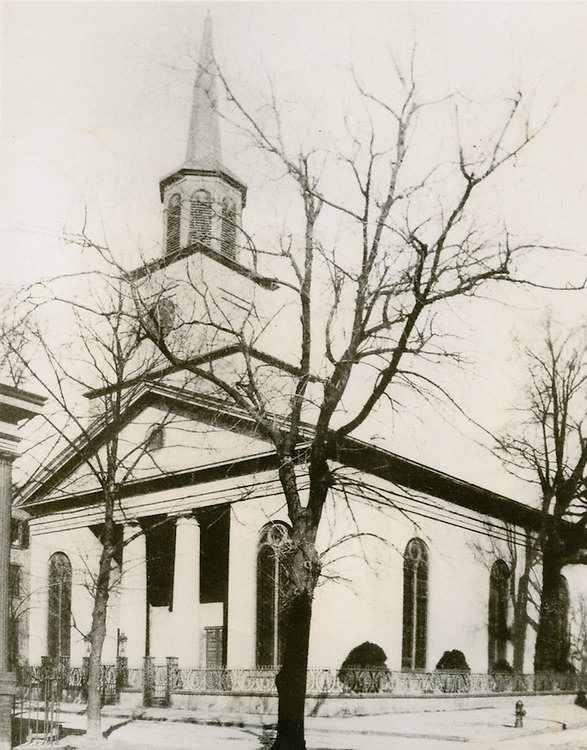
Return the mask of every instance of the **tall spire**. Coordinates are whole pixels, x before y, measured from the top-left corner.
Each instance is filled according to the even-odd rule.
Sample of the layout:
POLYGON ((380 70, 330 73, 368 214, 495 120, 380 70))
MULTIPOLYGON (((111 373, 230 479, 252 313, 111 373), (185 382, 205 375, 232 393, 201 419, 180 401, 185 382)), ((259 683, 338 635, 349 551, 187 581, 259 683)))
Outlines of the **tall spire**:
POLYGON ((214 58, 212 39, 212 20, 208 11, 204 24, 197 74, 194 86, 191 119, 189 131, 185 167, 192 169, 217 170, 221 168, 221 149, 219 119, 217 108, 216 75, 216 66, 214 58))

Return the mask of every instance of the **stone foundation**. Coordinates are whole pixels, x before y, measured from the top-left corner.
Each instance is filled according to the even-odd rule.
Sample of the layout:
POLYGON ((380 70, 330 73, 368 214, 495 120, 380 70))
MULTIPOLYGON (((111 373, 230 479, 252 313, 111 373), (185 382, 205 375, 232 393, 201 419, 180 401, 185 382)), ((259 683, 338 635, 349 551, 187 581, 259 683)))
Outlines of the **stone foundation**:
MULTIPOLYGON (((493 694, 470 696, 455 695, 410 697, 394 697, 378 695, 307 697, 306 702, 306 716, 342 717, 428 711, 446 711, 468 709, 511 707, 513 712, 516 700, 522 699, 526 707, 552 703, 553 694, 561 698, 561 702, 574 702, 575 693, 560 693, 539 695, 533 694, 493 694)), ((173 693, 171 708, 188 712, 223 715, 230 714, 253 714, 277 717, 277 696, 273 695, 263 696, 250 694, 222 693, 186 693, 173 693)), ((142 693, 126 691, 121 693, 119 706, 140 710, 142 706, 142 693)))

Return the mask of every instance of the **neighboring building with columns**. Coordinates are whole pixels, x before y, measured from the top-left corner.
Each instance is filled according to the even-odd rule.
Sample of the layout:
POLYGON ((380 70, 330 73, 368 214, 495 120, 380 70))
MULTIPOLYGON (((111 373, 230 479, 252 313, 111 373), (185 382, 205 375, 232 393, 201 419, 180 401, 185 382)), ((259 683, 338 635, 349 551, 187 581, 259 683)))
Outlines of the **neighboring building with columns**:
POLYGON ((11 580, 11 570, 14 574, 15 557, 17 553, 11 554, 13 538, 12 534, 13 520, 17 520, 19 513, 12 514, 12 464, 18 453, 18 445, 20 441, 19 428, 22 423, 39 413, 45 401, 42 397, 16 387, 0 384, 0 750, 8 750, 11 746, 11 714, 15 683, 13 670, 15 653, 8 648, 14 635, 13 621, 11 617, 14 591, 14 584, 11 580))
MULTIPOLYGON (((107 665, 124 655, 130 668, 140 666, 147 655, 159 663, 176 656, 180 667, 241 670, 278 666, 282 647, 283 570, 279 554, 289 535, 288 519, 278 479, 275 452, 260 436, 253 421, 194 378, 185 386, 172 376, 128 389, 119 436, 122 444, 145 448, 122 489, 116 516, 118 542, 103 659, 107 665)), ((512 656, 509 584, 524 572, 525 535, 539 529, 540 514, 524 505, 379 448, 349 438, 336 457, 339 475, 348 478, 348 489, 331 491, 318 541, 323 558, 324 581, 316 590, 309 667, 337 669, 352 648, 367 640, 379 644, 387 654, 390 670, 432 670, 445 650, 463 650, 472 671, 486 672, 512 656)), ((240 228, 247 187, 222 164, 212 62, 211 31, 207 21, 195 87, 186 161, 160 183, 164 222, 164 255, 134 272, 145 308, 163 330, 180 310, 187 320, 199 321, 196 307, 212 288, 222 296, 225 314, 234 328, 247 325, 252 309, 260 320, 275 321, 275 311, 288 307, 274 281, 244 263, 240 228), (195 278, 206 280, 194 302, 195 278)), ((92 601, 89 589, 100 556, 102 513, 99 488, 84 468, 82 447, 67 448, 21 493, 19 502, 30 515, 31 610, 29 660, 34 665, 47 655, 80 664, 87 651, 82 633, 89 631, 92 601)), ((211 338, 194 340, 190 353, 223 372, 238 354, 219 326, 211 338)), ((98 419, 90 429, 93 450, 103 452, 109 426, 98 419)), ((531 672, 534 634, 528 629, 526 669, 531 672)), ((263 327, 262 341, 276 335, 276 322, 263 327)), ((270 368, 273 359, 259 349, 255 355, 270 368)), ((305 449, 299 445, 300 466, 305 449)))

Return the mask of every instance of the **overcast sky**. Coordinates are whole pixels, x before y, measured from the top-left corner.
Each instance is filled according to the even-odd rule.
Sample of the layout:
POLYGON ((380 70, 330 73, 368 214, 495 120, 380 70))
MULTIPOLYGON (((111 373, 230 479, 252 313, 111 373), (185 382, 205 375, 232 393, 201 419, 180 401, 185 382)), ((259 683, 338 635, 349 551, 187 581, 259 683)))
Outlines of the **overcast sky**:
MULTIPOLYGON (((50 3, 9 2, 3 4, 0 212, 0 285, 79 268, 84 259, 78 248, 62 241, 64 233, 79 231, 86 219, 94 237, 104 236, 121 257, 136 258, 136 249, 151 255, 158 253, 162 233, 158 181, 181 164, 184 154, 196 57, 206 10, 212 11, 216 54, 240 92, 252 97, 270 75, 283 98, 301 103, 309 121, 336 133, 340 103, 345 101, 351 64, 363 79, 383 82, 388 71, 390 50, 405 60, 416 43, 419 75, 432 96, 458 90, 463 100, 480 104, 525 92, 537 123, 551 113, 547 126, 519 164, 520 177, 505 198, 496 190, 495 203, 533 241, 564 245, 584 254, 587 234, 587 44, 587 3, 244 3, 50 3)), ((488 335, 482 348, 472 352, 479 362, 476 370, 462 375, 465 390, 473 380, 486 407, 475 414, 495 421, 494 406, 511 396, 510 361, 489 372, 488 364, 511 356, 510 336, 531 332, 548 305, 569 324, 585 323, 586 296, 523 297, 510 308, 488 307, 474 326, 488 335)), ((251 154, 224 134, 225 164, 249 185, 248 207, 244 217, 246 229, 260 240, 275 205, 251 154)), ((490 469, 477 470, 478 453, 470 453, 474 468, 456 465, 450 443, 436 449, 436 464, 467 478, 496 483, 490 469)), ((547 271, 558 279, 585 276, 586 256, 574 253, 547 271)), ((434 453, 435 436, 431 442, 418 458, 434 453)))

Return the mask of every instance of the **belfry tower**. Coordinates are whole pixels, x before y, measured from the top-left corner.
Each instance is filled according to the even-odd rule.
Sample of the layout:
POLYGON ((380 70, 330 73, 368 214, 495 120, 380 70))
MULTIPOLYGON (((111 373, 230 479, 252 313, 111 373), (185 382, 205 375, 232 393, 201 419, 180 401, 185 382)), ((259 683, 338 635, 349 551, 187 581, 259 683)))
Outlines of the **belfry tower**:
POLYGON ((205 21, 193 94, 192 110, 185 161, 181 167, 160 181, 160 194, 164 209, 164 256, 173 255, 197 245, 202 246, 225 258, 237 261, 242 210, 246 199, 246 186, 222 165, 220 129, 217 105, 217 70, 213 52, 212 37, 212 22, 209 14, 205 21))
POLYGON ((216 362, 217 372, 221 366, 218 360, 235 353, 242 346, 243 336, 260 345, 262 337, 271 333, 268 323, 276 317, 276 300, 270 299, 278 286, 276 280, 258 273, 251 243, 247 239, 247 254, 243 248, 242 213, 246 197, 246 186, 224 166, 221 153, 220 116, 217 107, 217 72, 212 45, 212 21, 208 15, 205 22, 194 88, 186 154, 184 164, 160 181, 160 195, 163 206, 163 251, 161 256, 136 269, 133 274, 137 287, 136 294, 146 326, 155 328, 158 336, 168 337, 166 342, 183 359, 208 358, 216 362))

